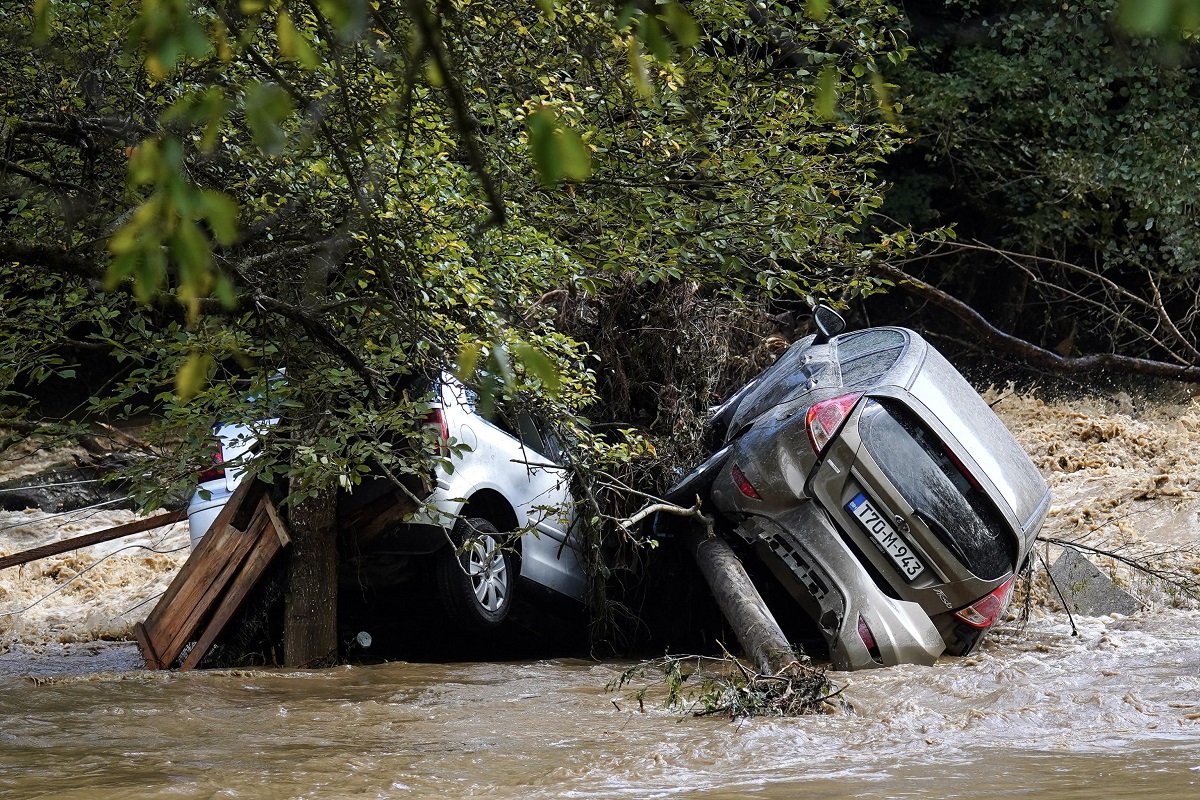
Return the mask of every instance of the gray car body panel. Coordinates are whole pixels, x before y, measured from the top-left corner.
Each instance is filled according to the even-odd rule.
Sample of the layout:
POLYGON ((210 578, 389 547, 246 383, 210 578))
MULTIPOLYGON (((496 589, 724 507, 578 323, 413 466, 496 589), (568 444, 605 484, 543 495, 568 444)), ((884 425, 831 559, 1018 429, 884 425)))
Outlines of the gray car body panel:
POLYGON ((837 667, 851 669, 900 663, 930 663, 955 637, 952 611, 970 604, 1002 585, 1012 573, 990 578, 977 577, 939 539, 932 525, 906 501, 864 444, 859 426, 865 415, 883 413, 877 401, 895 400, 935 436, 977 481, 1015 542, 1015 566, 1024 562, 1049 507, 1049 490, 1038 471, 994 413, 952 365, 915 332, 901 328, 876 328, 839 335, 824 344, 806 337, 716 414, 723 415, 727 442, 722 451, 683 479, 677 488, 710 487, 710 498, 818 624, 837 667), (909 580, 852 515, 846 505, 860 493, 893 515, 906 544, 920 559, 925 571, 909 580), (851 392, 864 393, 820 458, 809 441, 805 413, 815 404, 851 392), (856 632, 859 616, 871 627, 881 656, 873 660, 856 632), (736 465, 761 498, 746 497, 730 475, 736 465), (811 574, 822 574, 831 592, 815 592, 811 574))

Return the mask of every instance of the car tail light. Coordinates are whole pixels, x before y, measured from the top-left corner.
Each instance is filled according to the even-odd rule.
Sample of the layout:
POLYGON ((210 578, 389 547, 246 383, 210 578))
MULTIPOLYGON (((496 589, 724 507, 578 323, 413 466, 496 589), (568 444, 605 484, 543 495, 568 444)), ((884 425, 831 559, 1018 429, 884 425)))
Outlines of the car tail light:
POLYGON ((734 482, 738 489, 746 496, 753 499, 761 500, 761 497, 744 473, 736 464, 731 469, 731 475, 734 482))
POLYGON ((219 479, 223 479, 225 475, 223 448, 218 444, 215 450, 212 454, 212 464, 208 467, 200 472, 198 476, 198 482, 203 483, 219 479))
POLYGON ((814 404, 808 411, 806 417, 806 425, 812 445, 817 454, 821 455, 831 439, 836 435, 860 398, 863 393, 852 393, 814 404))
POLYGON ((872 631, 863 617, 859 615, 857 629, 859 635, 867 649, 872 659, 878 662, 882 661, 881 653, 872 631))
POLYGON ((1015 575, 987 595, 968 606, 954 612, 955 616, 973 627, 983 629, 990 627, 997 621, 1006 607, 1011 596, 1015 581, 1015 575))
POLYGON ((437 428, 438 436, 438 450, 441 455, 448 455, 450 435, 449 428, 443 412, 441 408, 434 408, 428 413, 423 422, 423 425, 437 428))

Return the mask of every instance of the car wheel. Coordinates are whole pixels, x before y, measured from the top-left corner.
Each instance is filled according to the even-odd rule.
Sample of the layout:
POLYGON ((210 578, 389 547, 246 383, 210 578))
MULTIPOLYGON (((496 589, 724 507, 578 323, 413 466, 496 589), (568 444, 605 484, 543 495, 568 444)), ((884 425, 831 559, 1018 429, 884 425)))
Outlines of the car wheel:
POLYGON ((451 534, 454 544, 438 562, 439 587, 448 613, 453 621, 469 629, 485 631, 497 628, 506 618, 512 604, 517 575, 515 554, 492 522, 479 518, 463 518, 456 523, 451 534))

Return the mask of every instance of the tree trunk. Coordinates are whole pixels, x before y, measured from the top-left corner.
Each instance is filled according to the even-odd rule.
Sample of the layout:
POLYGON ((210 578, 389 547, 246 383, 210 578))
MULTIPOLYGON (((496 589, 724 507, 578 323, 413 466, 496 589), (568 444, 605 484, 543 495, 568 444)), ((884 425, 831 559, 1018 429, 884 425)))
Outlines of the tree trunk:
POLYGON ((287 666, 306 667, 331 666, 338 659, 337 618, 336 488, 329 487, 316 495, 289 507, 288 520, 292 540, 287 567, 287 585, 284 614, 284 661, 287 666))
POLYGON ((694 525, 682 536, 688 549, 693 555, 723 614, 735 633, 744 652, 761 674, 776 674, 795 659, 794 651, 737 557, 727 543, 721 539, 701 532, 698 526, 694 525))

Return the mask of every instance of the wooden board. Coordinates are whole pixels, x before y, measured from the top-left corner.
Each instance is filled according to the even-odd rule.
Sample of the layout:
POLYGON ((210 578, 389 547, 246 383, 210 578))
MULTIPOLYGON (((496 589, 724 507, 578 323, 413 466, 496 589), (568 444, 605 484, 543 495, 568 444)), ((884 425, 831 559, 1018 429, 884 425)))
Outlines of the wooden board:
POLYGON ((239 486, 144 623, 134 627, 148 669, 163 669, 171 666, 190 642, 197 642, 184 660, 183 669, 190 669, 198 665, 260 579, 276 555, 290 542, 290 538, 261 482, 248 481, 239 486))
POLYGON ((129 523, 30 549, 0 558, 0 569, 20 565, 31 561, 109 541, 182 521, 187 518, 184 510, 160 514, 150 518, 129 523))
MULTIPOLYGON (((261 533, 255 547, 232 582, 198 640, 181 665, 181 670, 191 670, 199 664, 267 570, 274 557, 291 541, 285 531, 269 518, 260 528, 261 533)), ((271 501, 265 497, 262 502, 269 506, 271 501)))

